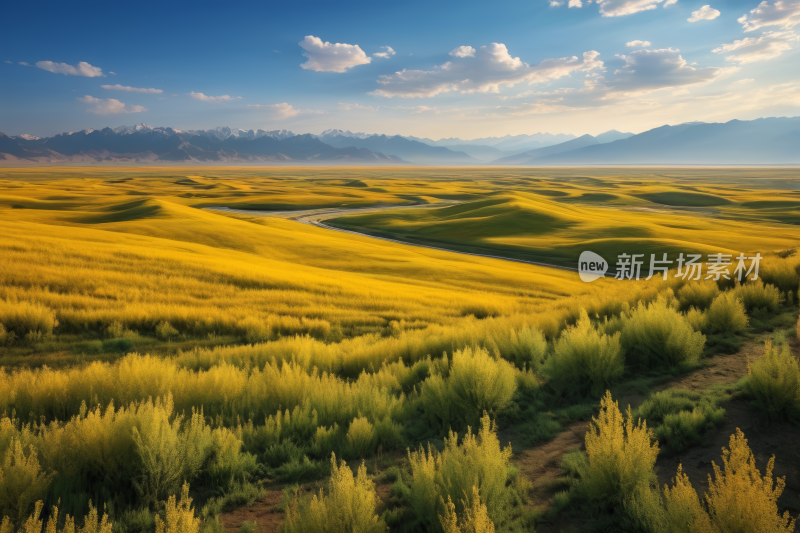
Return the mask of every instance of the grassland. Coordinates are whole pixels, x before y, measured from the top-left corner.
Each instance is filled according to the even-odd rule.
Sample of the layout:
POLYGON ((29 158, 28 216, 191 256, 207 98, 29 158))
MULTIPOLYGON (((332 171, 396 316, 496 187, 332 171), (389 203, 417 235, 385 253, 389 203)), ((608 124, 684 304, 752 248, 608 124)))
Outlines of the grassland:
MULTIPOLYGON (((8 516, 1 533, 44 524, 69 532, 64 513, 98 530, 105 511, 114 532, 217 532, 230 527, 225 512, 278 498, 265 512, 286 531, 516 531, 559 527, 583 512, 582 530, 603 526, 624 508, 625 531, 659 531, 656 517, 670 516, 669 497, 653 487, 656 448, 632 462, 631 485, 608 500, 595 471, 620 461, 617 428, 613 409, 606 396, 586 455, 565 458, 565 475, 552 486, 570 489, 538 501, 542 480, 528 477, 517 453, 536 455, 539 446, 595 414, 605 393, 648 396, 643 407, 668 451, 701 445, 725 419, 725 403, 751 397, 780 424, 792 424, 800 404, 789 345, 794 342, 800 265, 800 197, 794 171, 739 169, 558 169, 255 169, 187 168, 100 168, 7 169, 0 172, 0 515, 8 516), (290 219, 202 209, 221 206, 247 210, 297 210, 383 206, 408 207, 326 221, 339 227, 440 247, 573 266, 585 248, 613 258, 618 253, 762 253, 761 281, 740 286, 726 280, 689 283, 680 278, 582 283, 575 272, 400 244, 298 223, 290 219), (691 394, 653 391, 703 368, 722 354, 736 354, 772 336, 775 343, 754 381, 691 394), (776 384, 774 367, 791 377, 776 384), (513 446, 501 447, 497 429, 513 446)), ((717 516, 702 503, 694 519, 716 524, 717 516)), ((768 521, 774 512, 769 500, 757 509, 768 521)), ((648 434, 639 432, 636 447, 650 446, 648 434)), ((740 439, 729 446, 744 453, 740 439)))

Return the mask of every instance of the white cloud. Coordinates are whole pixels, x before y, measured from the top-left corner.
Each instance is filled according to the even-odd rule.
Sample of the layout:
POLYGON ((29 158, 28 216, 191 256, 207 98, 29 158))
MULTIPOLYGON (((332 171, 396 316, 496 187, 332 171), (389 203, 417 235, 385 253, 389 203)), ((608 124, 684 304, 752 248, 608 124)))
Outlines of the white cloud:
MULTIPOLYGON (((652 10, 657 8, 657 4, 661 3, 664 0, 595 0, 600 8, 600 14, 604 17, 622 16, 637 13, 643 11, 652 10)), ((663 7, 676 3, 668 1, 663 7)))
POLYGON ((677 0, 668 0, 664 3, 663 7, 666 8, 677 3, 679 1, 677 0))
POLYGON ((595 51, 584 52, 582 60, 576 57, 543 60, 539 65, 530 65, 509 54, 505 44, 493 43, 476 50, 474 57, 462 57, 435 67, 431 71, 415 70, 403 70, 390 75, 381 75, 378 81, 381 87, 370 94, 378 96, 410 98, 419 97, 430 97, 449 92, 456 91, 463 93, 497 93, 501 85, 511 86, 526 81, 530 84, 560 78, 574 71, 587 71, 603 67, 602 61, 597 60, 599 53, 595 51))
POLYGON ((549 5, 552 7, 560 7, 562 4, 563 6, 563 1, 557 0, 550 0, 549 5))
POLYGON ((473 47, 469 46, 459 46, 450 52, 449 55, 457 58, 474 57, 476 51, 473 47))
POLYGON ((800 1, 788 2, 778 0, 771 6, 767 0, 764 0, 755 8, 751 10, 749 15, 746 14, 736 20, 742 24, 745 32, 755 31, 760 28, 774 25, 778 26, 782 29, 790 29, 800 24, 800 1))
POLYGON ((725 44, 711 51, 720 54, 731 52, 737 52, 726 57, 726 60, 742 65, 774 58, 779 56, 784 52, 793 48, 793 44, 799 41, 800 37, 792 31, 775 31, 763 33, 759 38, 749 37, 734 41, 733 43, 725 44))
POLYGON ((569 0, 568 3, 568 8, 582 8, 582 0, 569 0))
POLYGON ((553 91, 536 93, 536 101, 510 107, 508 112, 513 115, 546 114, 618 105, 639 106, 650 108, 659 106, 655 101, 640 99, 648 94, 662 90, 673 90, 673 96, 686 95, 689 87, 705 85, 737 71, 739 67, 719 68, 698 68, 688 65, 677 49, 662 49, 658 50, 639 50, 619 57, 625 61, 625 65, 614 72, 613 78, 607 79, 601 76, 587 76, 584 87, 579 89, 566 88, 553 91))
POLYGON ((392 56, 393 56, 397 53, 395 51, 392 47, 388 46, 379 47, 385 50, 382 52, 373 53, 373 57, 377 57, 387 59, 392 56))
POLYGON ((19 65, 26 66, 30 66, 30 64, 26 62, 22 61, 24 62, 19 62, 19 65))
POLYGON ((751 83, 755 81, 756 80, 752 78, 748 78, 746 79, 742 79, 735 82, 733 83, 736 85, 742 85, 751 83))
POLYGON ((4 62, 8 64, 13 64, 13 62, 9 60, 5 60, 4 62))
POLYGON ((692 12, 691 17, 687 20, 690 22, 696 22, 702 20, 712 20, 720 16, 720 11, 710 7, 710 5, 705 5, 700 9, 696 11, 692 12))
POLYGON ((108 115, 126 113, 134 113, 147 111, 147 109, 139 105, 128 107, 123 103, 116 99, 103 99, 95 98, 88 95, 76 99, 85 103, 94 104, 95 107, 87 110, 89 112, 100 115, 108 115))
POLYGON ((635 40, 626 43, 625 46, 631 48, 644 48, 649 47, 653 44, 649 41, 635 40))
POLYGON ((139 88, 128 86, 123 86, 119 84, 113 85, 101 85, 101 88, 109 90, 117 90, 121 91, 142 93, 155 94, 159 94, 163 93, 163 90, 152 88, 139 88))
POLYGON ((239 96, 233 97, 228 95, 212 96, 208 96, 202 93, 191 92, 190 97, 196 100, 204 101, 209 102, 226 102, 233 101, 243 98, 239 96))
POLYGON ((350 111, 356 110, 369 111, 373 112, 378 110, 378 107, 369 106, 365 106, 357 103, 347 103, 339 102, 339 110, 350 111))
POLYGON ((110 71, 109 70, 109 74, 116 76, 117 74, 116 72, 110 71))
POLYGON ((53 73, 87 77, 106 77, 102 72, 101 68, 93 66, 86 62, 79 62, 77 67, 64 63, 55 63, 51 61, 40 61, 35 64, 39 68, 53 73))
POLYGON ((355 66, 370 63, 371 58, 367 56, 359 46, 341 43, 323 42, 320 38, 308 35, 299 44, 304 50, 303 55, 309 60, 299 66, 305 69, 320 72, 337 72, 342 73, 355 66))

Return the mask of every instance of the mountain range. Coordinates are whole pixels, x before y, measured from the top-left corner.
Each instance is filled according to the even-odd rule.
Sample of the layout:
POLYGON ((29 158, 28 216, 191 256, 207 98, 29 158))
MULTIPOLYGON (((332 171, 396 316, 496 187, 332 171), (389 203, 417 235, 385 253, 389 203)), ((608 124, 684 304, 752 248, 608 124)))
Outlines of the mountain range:
POLYGON ((0 159, 45 162, 161 162, 242 162, 311 161, 373 163, 380 164, 404 162, 400 158, 362 148, 352 147, 337 148, 323 142, 311 134, 298 135, 284 130, 233 130, 226 127, 209 130, 180 130, 169 128, 156 128, 141 124, 131 127, 108 128, 65 133, 47 138, 28 136, 10 137, 0 133, 0 159))
POLYGON ((54 163, 71 162, 190 162, 299 162, 379 164, 522 165, 705 164, 800 164, 800 117, 777 117, 748 121, 734 120, 723 123, 692 122, 673 126, 665 125, 635 135, 612 130, 596 136, 535 134, 463 140, 455 138, 434 140, 396 135, 355 133, 339 130, 328 130, 319 135, 305 134, 299 135, 287 130, 245 130, 223 127, 206 130, 186 130, 140 125, 65 133, 45 138, 30 135, 8 136, 0 133, 0 159, 9 164, 20 162, 54 163))

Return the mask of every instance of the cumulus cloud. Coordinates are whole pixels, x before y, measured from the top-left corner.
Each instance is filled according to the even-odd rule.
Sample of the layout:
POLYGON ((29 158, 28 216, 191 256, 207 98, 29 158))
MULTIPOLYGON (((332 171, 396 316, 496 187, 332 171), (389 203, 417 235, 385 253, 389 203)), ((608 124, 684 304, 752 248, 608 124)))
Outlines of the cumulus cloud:
POLYGON ((560 7, 562 4, 563 6, 563 1, 557 0, 550 0, 549 4, 550 4, 551 7, 560 7))
POLYGON ((666 8, 677 3, 679 1, 677 0, 668 0, 664 3, 663 7, 666 8))
POLYGON ((629 48, 644 48, 649 47, 653 44, 649 41, 635 40, 626 43, 625 46, 629 48))
POLYGON ((774 4, 770 5, 768 1, 764 0, 755 8, 751 10, 749 15, 746 14, 736 20, 742 24, 745 32, 754 31, 767 26, 778 26, 782 29, 790 29, 800 24, 800 1, 797 0, 788 2, 781 0, 776 1, 774 4))
POLYGON ((696 22, 702 20, 712 20, 720 16, 720 11, 710 7, 710 5, 704 5, 702 8, 696 11, 692 12, 691 17, 687 19, 690 22, 696 22))
POLYGON ((299 66, 305 69, 320 72, 335 72, 342 73, 355 66, 370 63, 371 58, 367 56, 359 46, 350 44, 323 42, 320 38, 308 35, 299 44, 304 50, 303 55, 309 60, 299 66))
POLYGON ((30 66, 30 64, 26 62, 22 61, 23 62, 19 62, 19 65, 26 66, 30 66))
POLYGON ((142 93, 153 94, 159 94, 163 93, 163 90, 152 88, 138 88, 129 86, 125 86, 118 84, 113 85, 101 85, 101 88, 109 90, 117 90, 121 91, 142 93))
POLYGON ((105 74, 103 74, 101 68, 93 66, 86 62, 79 62, 77 66, 73 66, 65 63, 57 63, 50 61, 40 61, 35 64, 38 68, 54 73, 68 75, 88 77, 105 77, 105 74))
POLYGON ((509 54, 505 44, 493 43, 476 49, 474 57, 462 57, 435 67, 431 70, 403 70, 390 75, 382 75, 377 82, 382 86, 371 94, 378 96, 410 98, 421 97, 430 97, 454 91, 465 93, 498 93, 500 85, 511 86, 523 82, 533 83, 542 82, 563 77, 574 71, 587 71, 603 67, 603 62, 598 60, 599 53, 595 51, 584 52, 582 60, 576 57, 543 60, 539 65, 530 65, 509 54))
MULTIPOLYGON (((602 17, 624 16, 644 11, 656 9, 663 0, 597 0, 596 2, 599 6, 602 17)), ((668 1, 663 7, 676 3, 668 1)))
POLYGON ((727 56, 726 60, 741 65, 771 59, 779 56, 784 52, 793 48, 793 44, 799 41, 800 37, 792 31, 775 31, 763 33, 759 38, 749 37, 715 48, 712 52, 720 54, 736 52, 727 56))
POLYGON ((381 49, 384 49, 384 51, 375 53, 373 53, 373 57, 377 57, 387 59, 396 54, 395 50, 392 47, 388 46, 382 46, 381 49))
POLYGON ((209 96, 202 93, 191 92, 190 97, 196 100, 204 101, 209 102, 224 102, 233 101, 243 98, 239 96, 234 97, 227 95, 213 96, 209 96))
POLYGON ((582 8, 582 0, 569 0, 568 4, 568 8, 582 8))
POLYGON ((737 71, 739 67, 720 68, 714 67, 700 68, 689 65, 681 56, 679 50, 669 48, 656 50, 639 50, 619 57, 624 61, 624 65, 613 73, 612 77, 608 79, 602 76, 587 76, 582 89, 564 88, 549 92, 536 92, 534 101, 510 107, 509 112, 514 115, 545 114, 614 105, 624 102, 630 103, 641 97, 659 90, 672 90, 674 94, 686 94, 688 88, 707 84, 737 71))
POLYGON ((143 106, 137 105, 128 107, 123 103, 116 99, 103 99, 95 98, 89 95, 84 95, 86 96, 77 98, 78 101, 94 105, 94 107, 87 110, 89 112, 100 115, 107 115, 127 113, 135 113, 148 111, 143 106))
POLYGON ((476 51, 473 47, 469 46, 459 46, 450 52, 449 55, 457 58, 474 57, 476 51))

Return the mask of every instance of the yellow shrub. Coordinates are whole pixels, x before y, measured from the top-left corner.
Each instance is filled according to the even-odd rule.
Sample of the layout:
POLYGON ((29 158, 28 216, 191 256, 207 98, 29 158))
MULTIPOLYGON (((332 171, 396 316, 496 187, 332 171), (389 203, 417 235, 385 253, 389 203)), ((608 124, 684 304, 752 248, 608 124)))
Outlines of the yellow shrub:
POLYGON ((374 439, 373 425, 364 417, 360 417, 353 420, 347 433, 346 438, 350 451, 357 457, 363 457, 373 451, 374 439))
POLYGON ((194 516, 194 511, 191 506, 192 500, 189 496, 189 483, 184 483, 182 487, 180 501, 176 502, 176 497, 173 495, 168 498, 165 509, 165 520, 161 520, 160 516, 156 516, 155 520, 156 528, 156 533, 198 533, 200 528, 200 519, 194 516))
POLYGON ((716 297, 706 314, 706 331, 709 333, 737 333, 745 330, 749 322, 743 302, 737 296, 733 291, 728 291, 716 297))
POLYGON ((764 356, 757 360, 748 364, 749 375, 746 382, 746 389, 749 394, 754 397, 759 407, 766 413, 769 418, 778 420, 797 417, 800 413, 800 368, 796 359, 792 356, 789 346, 773 347, 771 343, 767 341, 764 356))
POLYGON ((785 478, 773 479, 774 455, 768 462, 763 477, 755 463, 755 459, 742 432, 737 428, 736 433, 730 437, 729 449, 723 448, 723 469, 713 463, 714 477, 709 476, 709 485, 706 496, 709 513, 716 529, 723 532, 734 531, 761 531, 773 533, 784 532, 789 533, 795 530, 795 520, 790 518, 788 511, 780 516, 777 502, 785 487, 785 478))
POLYGON ((691 282, 683 286, 678 292, 678 298, 681 310, 687 310, 693 307, 703 311, 708 308, 719 293, 719 289, 716 283, 711 281, 697 281, 691 282))
POLYGON ((36 450, 33 446, 29 446, 26 452, 21 441, 17 438, 12 438, 10 445, 5 454, 5 458, 0 471, 0 516, 9 516, 16 521, 20 520, 30 512, 35 502, 43 498, 54 475, 45 473, 40 466, 36 450))
POLYGON ((385 531, 386 526, 376 513, 377 497, 373 482, 369 479, 365 465, 361 463, 355 479, 351 470, 344 461, 337 465, 336 458, 332 456, 332 474, 328 484, 327 495, 323 489, 306 504, 295 502, 288 507, 284 531, 288 533, 339 533, 343 532, 364 533, 376 533, 385 531))
POLYGON ((463 517, 459 520, 456 512, 456 508, 449 496, 445 508, 445 514, 440 519, 444 533, 495 533, 494 525, 488 515, 487 508, 480 500, 480 495, 477 487, 472 487, 472 504, 469 503, 469 498, 465 498, 461 505, 465 508, 463 517))
POLYGON ((667 520, 669 524, 670 533, 714 533, 710 518, 700 499, 691 484, 687 475, 682 472, 682 465, 679 465, 676 476, 673 480, 673 487, 664 486, 664 501, 667 520))
POLYGON ((608 391, 601 401, 601 408, 598 416, 593 418, 585 437, 586 450, 588 461, 583 483, 589 497, 598 500, 620 501, 627 495, 632 493, 639 487, 648 485, 655 479, 654 466, 659 449, 657 442, 651 444, 651 433, 648 429, 645 420, 634 423, 629 406, 624 420, 617 404, 608 391))
POLYGON ((422 448, 415 452, 409 452, 409 461, 412 473, 411 490, 411 504, 419 520, 435 528, 439 522, 438 517, 446 512, 444 499, 445 495, 451 504, 455 501, 457 514, 462 517, 467 507, 475 506, 472 487, 477 487, 480 499, 487 508, 490 517, 498 518, 504 499, 507 477, 507 469, 512 453, 510 447, 502 449, 496 435, 496 431, 488 415, 484 414, 479 432, 476 436, 469 429, 459 446, 457 433, 452 432, 445 440, 445 449, 440 453, 429 447, 427 452, 422 448))
MULTIPOLYGON (((84 519, 84 525, 76 530, 75 522, 70 515, 66 515, 63 528, 57 529, 59 512, 57 506, 53 506, 51 515, 44 529, 44 533, 112 533, 113 525, 109 520, 106 512, 100 519, 97 509, 89 501, 89 512, 84 519)), ((44 520, 40 519, 43 503, 40 499, 36 504, 33 512, 24 523, 18 533, 43 533, 44 520)), ((0 525, 0 533, 14 533, 14 526, 6 516, 0 525)))
POLYGON ((455 425, 461 428, 477 421, 483 412, 500 413, 508 406, 516 389, 516 375, 514 367, 504 360, 492 357, 485 348, 465 348, 454 353, 448 377, 434 376, 425 381, 422 388, 421 403, 433 426, 446 430, 455 425))
POLYGON ((54 329, 58 324, 55 313, 52 309, 38 302, 22 301, 11 299, 6 300, 0 299, 0 321, 7 333, 12 331, 17 338, 23 338, 32 333, 36 336, 46 336, 52 334, 54 329))
POLYGON ((598 395, 609 385, 621 377, 624 371, 624 354, 620 344, 620 333, 611 336, 603 334, 593 326, 586 312, 582 310, 580 318, 575 326, 565 331, 555 345, 554 352, 546 361, 543 372, 556 390, 575 396, 582 396, 588 394, 598 395))

